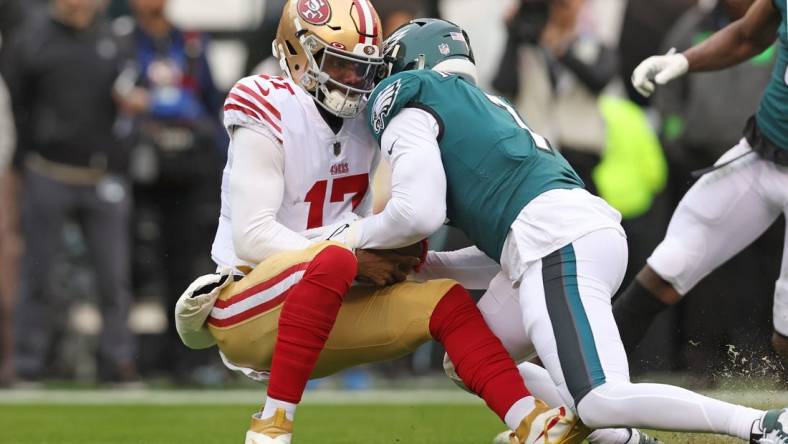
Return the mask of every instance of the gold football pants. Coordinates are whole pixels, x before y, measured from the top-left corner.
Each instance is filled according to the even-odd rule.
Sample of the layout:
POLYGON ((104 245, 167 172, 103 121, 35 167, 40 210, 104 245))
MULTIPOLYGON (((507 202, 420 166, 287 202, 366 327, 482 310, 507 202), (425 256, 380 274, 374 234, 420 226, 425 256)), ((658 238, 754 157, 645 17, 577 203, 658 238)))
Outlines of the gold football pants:
MULTIPOLYGON (((453 280, 441 279, 420 283, 408 281, 387 287, 353 286, 345 296, 336 321, 312 374, 313 378, 322 377, 355 365, 393 359, 414 351, 418 346, 431 339, 429 324, 433 310, 445 294, 457 283, 453 280)), ((269 370, 277 336, 279 316, 288 290, 297 284, 312 259, 324 248, 333 243, 323 242, 301 251, 283 252, 265 260, 244 277, 223 289, 208 319, 208 326, 223 354, 235 365, 260 371, 269 370)))

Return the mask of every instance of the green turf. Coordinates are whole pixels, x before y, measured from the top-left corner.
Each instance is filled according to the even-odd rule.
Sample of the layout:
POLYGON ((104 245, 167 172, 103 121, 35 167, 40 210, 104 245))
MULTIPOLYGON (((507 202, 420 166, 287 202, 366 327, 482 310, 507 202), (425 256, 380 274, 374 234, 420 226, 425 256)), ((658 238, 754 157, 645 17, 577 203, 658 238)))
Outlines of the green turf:
MULTIPOLYGON (((0 405, 0 443, 26 444, 31 443, 102 443, 160 443, 164 444, 195 443, 241 443, 248 424, 248 417, 255 409, 254 405, 225 405, 219 406, 191 405, 118 405, 102 406, 0 405)), ((502 430, 498 420, 481 405, 305 405, 299 408, 295 443, 312 444, 366 443, 449 444, 478 444, 489 443, 494 435, 502 430)), ((741 441, 715 436, 694 435, 657 432, 666 443, 732 443, 741 441)))
MULTIPOLYGON (((251 414, 256 406, 196 406, 182 405, 160 406, 70 406, 4 405, 0 407, 0 443, 168 443, 241 443, 251 414)), ((341 443, 396 443, 475 444, 488 442, 501 428, 496 418, 482 406, 387 406, 365 405, 343 406, 306 406, 299 408, 295 442, 328 444, 341 443)))

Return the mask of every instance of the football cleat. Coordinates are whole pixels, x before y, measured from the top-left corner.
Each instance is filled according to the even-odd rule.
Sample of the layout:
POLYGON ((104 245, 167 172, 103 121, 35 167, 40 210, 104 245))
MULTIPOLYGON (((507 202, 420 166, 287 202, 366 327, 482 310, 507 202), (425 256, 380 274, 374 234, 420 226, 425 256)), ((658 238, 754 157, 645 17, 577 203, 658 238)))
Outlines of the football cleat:
POLYGON ((649 435, 637 429, 630 428, 630 439, 625 444, 663 444, 657 438, 649 436, 649 435))
POLYGON ((580 444, 591 432, 570 409, 564 406, 551 409, 543 402, 537 399, 535 409, 525 418, 521 422, 519 427, 509 435, 510 444, 580 444))
POLYGON ((760 427, 753 427, 754 429, 758 428, 761 431, 752 431, 750 443, 765 444, 788 444, 788 409, 768 410, 760 421, 760 427))
POLYGON ((261 412, 255 413, 252 417, 250 429, 246 432, 245 444, 291 444, 293 425, 292 421, 287 419, 284 409, 276 409, 274 416, 270 418, 264 419, 260 418, 261 412))

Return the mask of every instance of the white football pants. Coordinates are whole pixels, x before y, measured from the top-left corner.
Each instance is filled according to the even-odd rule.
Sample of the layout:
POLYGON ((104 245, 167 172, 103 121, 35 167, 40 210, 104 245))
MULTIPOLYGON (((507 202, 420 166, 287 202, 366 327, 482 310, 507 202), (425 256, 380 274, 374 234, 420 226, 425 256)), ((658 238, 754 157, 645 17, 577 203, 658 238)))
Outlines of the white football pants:
MULTIPOLYGON (((585 424, 593 428, 624 427, 640 427, 667 430, 719 433, 748 439, 753 422, 761 417, 764 412, 719 401, 673 386, 657 384, 630 384, 627 360, 611 310, 611 297, 621 283, 626 266, 627 250, 626 240, 617 230, 605 229, 590 233, 539 260, 528 265, 519 286, 501 274, 492 281, 479 306, 488 324, 515 359, 523 358, 535 348, 563 403, 575 409, 585 424)), ((529 381, 529 371, 538 379, 540 370, 529 368, 533 364, 520 364, 528 386, 543 392, 534 394, 548 399, 550 389, 536 381, 529 381)))
MULTIPOLYGON (((696 182, 682 199, 671 219, 666 236, 647 261, 651 268, 683 295, 690 291, 700 280, 755 240, 783 213, 788 214, 788 168, 760 158, 756 153, 750 153, 726 166, 705 175, 696 182)), ((776 284, 773 311, 775 330, 788 337, 788 261, 784 251, 780 276, 776 284)), ((718 165, 752 151, 746 139, 742 139, 739 143, 727 152, 717 161, 718 165)))

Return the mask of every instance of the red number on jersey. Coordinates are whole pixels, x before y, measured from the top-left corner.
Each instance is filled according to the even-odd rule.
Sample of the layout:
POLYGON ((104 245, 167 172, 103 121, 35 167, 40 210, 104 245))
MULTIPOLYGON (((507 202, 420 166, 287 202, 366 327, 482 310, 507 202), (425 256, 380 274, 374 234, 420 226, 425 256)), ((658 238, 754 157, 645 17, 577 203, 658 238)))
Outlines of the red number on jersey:
MULTIPOLYGON (((353 175, 334 179, 331 193, 330 202, 335 203, 345 201, 345 195, 354 193, 351 198, 352 210, 358 206, 368 190, 368 173, 363 174, 353 175)), ((328 182, 327 180, 322 180, 316 182, 306 195, 304 200, 310 203, 307 224, 307 229, 319 227, 323 225, 323 209, 325 201, 328 182)))

